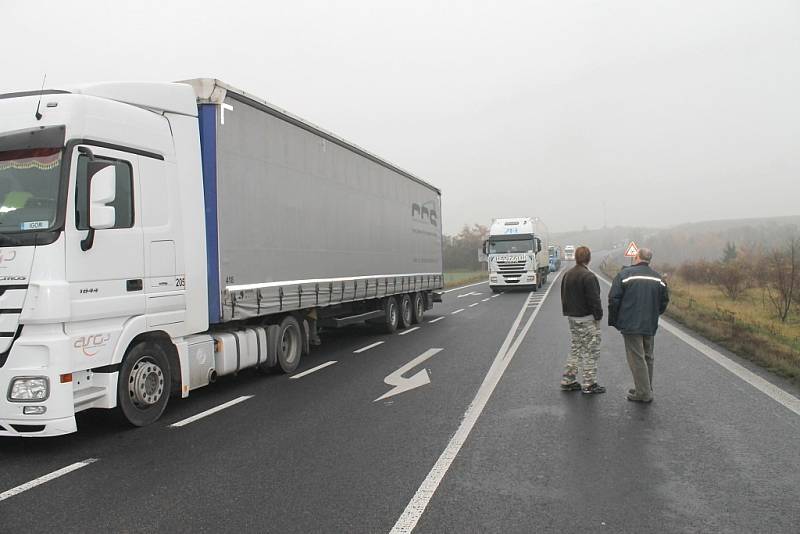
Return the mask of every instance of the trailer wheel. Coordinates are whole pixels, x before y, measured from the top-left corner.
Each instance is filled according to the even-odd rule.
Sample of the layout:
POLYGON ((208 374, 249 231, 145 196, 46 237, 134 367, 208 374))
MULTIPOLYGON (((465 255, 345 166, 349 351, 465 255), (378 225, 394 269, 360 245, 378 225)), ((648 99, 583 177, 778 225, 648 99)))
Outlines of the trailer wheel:
POLYGON ((414 311, 411 298, 409 294, 405 294, 401 296, 399 305, 400 309, 399 326, 404 329, 412 326, 414 311))
POLYGON ((303 337, 300 324, 296 318, 292 316, 286 316, 281 322, 278 334, 277 353, 278 364, 281 370, 285 373, 290 373, 296 370, 300 362, 303 348, 303 337))
POLYGON ((387 333, 393 333, 397 330, 399 322, 399 315, 400 315, 397 302, 394 297, 388 297, 384 302, 384 312, 385 317, 384 322, 384 328, 387 333))
POLYGON ((123 416, 131 425, 141 427, 151 424, 160 418, 166 408, 170 395, 171 371, 167 354, 159 344, 151 341, 145 341, 135 345, 128 350, 119 372, 117 391, 118 405, 123 416))
POLYGON ((412 300, 413 306, 413 314, 412 323, 417 324, 423 322, 423 318, 425 310, 425 301, 424 297, 422 293, 415 293, 412 300))

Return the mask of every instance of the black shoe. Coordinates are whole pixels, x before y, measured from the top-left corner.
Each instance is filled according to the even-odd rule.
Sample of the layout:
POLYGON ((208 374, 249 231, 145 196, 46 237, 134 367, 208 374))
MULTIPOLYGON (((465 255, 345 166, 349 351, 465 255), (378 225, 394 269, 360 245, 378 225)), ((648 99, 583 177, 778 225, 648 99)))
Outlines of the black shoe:
POLYGON ((626 396, 626 397, 628 401, 642 403, 649 403, 653 401, 652 397, 650 398, 645 398, 639 397, 634 394, 630 394, 626 396))
POLYGON ((582 393, 587 394, 601 394, 606 392, 606 388, 595 383, 590 386, 582 388, 582 393))
POLYGON ((560 387, 562 391, 576 391, 581 390, 581 385, 577 382, 571 382, 573 383, 565 384, 560 384, 560 387))

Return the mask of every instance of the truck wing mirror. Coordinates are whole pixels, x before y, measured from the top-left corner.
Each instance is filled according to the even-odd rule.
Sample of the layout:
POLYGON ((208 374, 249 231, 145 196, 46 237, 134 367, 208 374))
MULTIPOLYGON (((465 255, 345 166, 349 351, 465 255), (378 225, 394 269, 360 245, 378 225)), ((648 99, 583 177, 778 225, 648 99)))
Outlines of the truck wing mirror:
POLYGON ((92 248, 94 240, 95 230, 113 228, 116 221, 115 207, 106 205, 115 200, 116 192, 116 169, 115 165, 109 165, 94 173, 89 180, 89 230, 87 235, 81 242, 81 249, 86 252, 92 248))
POLYGON ((115 200, 116 190, 116 167, 113 165, 109 165, 92 176, 90 182, 90 197, 89 224, 90 228, 95 230, 112 228, 115 224, 115 207, 106 205, 115 200))
POLYGON ((484 240, 481 247, 478 251, 478 261, 481 262, 488 262, 487 241, 484 240))

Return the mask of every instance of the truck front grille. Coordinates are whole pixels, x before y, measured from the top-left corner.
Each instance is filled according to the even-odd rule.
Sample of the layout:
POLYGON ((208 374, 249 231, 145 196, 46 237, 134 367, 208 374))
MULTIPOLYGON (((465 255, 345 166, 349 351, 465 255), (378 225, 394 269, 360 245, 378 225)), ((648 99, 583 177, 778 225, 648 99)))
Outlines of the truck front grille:
POLYGON ((502 275, 505 282, 508 283, 518 283, 526 271, 526 264, 525 260, 520 262, 516 262, 498 263, 498 272, 502 275))

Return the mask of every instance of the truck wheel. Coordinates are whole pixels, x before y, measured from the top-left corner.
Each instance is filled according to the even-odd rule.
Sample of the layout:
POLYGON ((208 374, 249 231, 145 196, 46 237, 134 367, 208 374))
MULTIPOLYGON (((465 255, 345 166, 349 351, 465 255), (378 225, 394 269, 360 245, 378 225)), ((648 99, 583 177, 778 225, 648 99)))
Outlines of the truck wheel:
POLYGON ((128 350, 119 372, 117 392, 118 405, 123 416, 131 425, 141 427, 151 424, 160 418, 166 408, 170 395, 171 371, 167 355, 162 347, 156 342, 146 341, 137 344, 128 350))
POLYGON ((399 326, 404 329, 410 327, 412 323, 413 319, 414 311, 411 298, 409 294, 403 294, 400 300, 400 315, 399 319, 400 323, 399 326))
POLYGON ((413 314, 412 323, 418 324, 422 322, 425 310, 425 302, 424 297, 422 293, 416 293, 412 299, 413 305, 413 314))
POLYGON ((281 322, 278 335, 277 354, 278 364, 281 370, 285 373, 290 373, 295 371, 299 365, 303 348, 303 337, 300 324, 296 318, 292 316, 286 316, 281 322))
POLYGON ((500 293, 501 291, 498 287, 494 286, 490 286, 491 291, 494 293, 500 293))
POLYGON ((399 315, 400 315, 397 302, 394 297, 388 297, 384 302, 384 312, 385 317, 384 328, 387 333, 393 333, 397 330, 399 322, 399 315))

